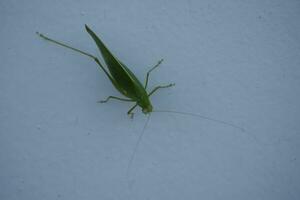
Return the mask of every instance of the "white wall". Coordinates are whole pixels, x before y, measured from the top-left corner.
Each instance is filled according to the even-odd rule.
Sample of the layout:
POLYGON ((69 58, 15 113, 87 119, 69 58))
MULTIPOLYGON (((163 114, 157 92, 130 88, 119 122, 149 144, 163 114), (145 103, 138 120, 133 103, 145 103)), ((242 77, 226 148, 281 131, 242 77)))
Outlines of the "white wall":
POLYGON ((300 89, 300 2, 296 0, 261 0, 251 1, 233 0, 147 1, 53 0, 49 1, 33 0, 0 0, 0 9, 0 200, 42 200, 64 199, 81 200, 102 199, 115 200, 120 199, 187 200, 248 199, 296 200, 300 198, 300 164, 299 160, 300 130, 300 89), (111 95, 119 95, 107 78, 92 60, 44 41, 34 33, 38 31, 99 56, 97 48, 84 29, 85 22, 98 34, 110 49, 143 81, 146 71, 162 57, 165 63, 150 76, 150 87, 175 81, 176 87, 157 92, 151 99, 155 109, 165 109, 196 113, 228 122, 244 128, 244 132, 239 129, 195 117, 163 113, 153 113, 128 173, 127 167, 135 145, 147 118, 138 108, 133 121, 125 115, 132 104, 113 101, 106 104, 96 104, 97 101, 111 95))

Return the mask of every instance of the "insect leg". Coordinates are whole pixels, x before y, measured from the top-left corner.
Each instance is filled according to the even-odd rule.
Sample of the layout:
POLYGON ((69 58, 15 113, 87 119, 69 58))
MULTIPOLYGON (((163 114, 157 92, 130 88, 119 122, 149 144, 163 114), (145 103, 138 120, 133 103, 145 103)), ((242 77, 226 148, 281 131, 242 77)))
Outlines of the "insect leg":
POLYGON ((163 59, 159 60, 157 64, 148 71, 146 77, 145 84, 144 88, 146 89, 147 88, 149 76, 152 71, 160 65, 163 61, 163 59))
POLYGON ((132 111, 136 108, 138 104, 136 103, 132 108, 131 107, 127 113, 130 117, 131 118, 133 118, 134 114, 132 111))
POLYGON ((109 101, 109 99, 114 99, 122 101, 131 101, 131 102, 134 100, 122 98, 113 96, 108 96, 105 100, 101 100, 97 102, 100 103, 105 103, 109 101))
POLYGON ((52 39, 38 32, 36 32, 40 37, 46 40, 56 44, 72 50, 80 53, 93 59, 100 67, 108 77, 113 84, 116 85, 116 82, 115 81, 104 67, 97 58, 97 57, 94 56, 90 54, 76 48, 70 46, 58 41, 52 39))
POLYGON ((58 41, 52 39, 38 32, 36 32, 37 35, 46 40, 56 44, 72 50, 80 53, 87 56, 92 58, 95 59, 96 57, 90 54, 76 48, 70 46, 58 41))
POLYGON ((176 84, 172 83, 171 84, 160 86, 155 87, 148 95, 149 96, 150 96, 158 90, 158 89, 167 88, 171 87, 175 85, 176 84))

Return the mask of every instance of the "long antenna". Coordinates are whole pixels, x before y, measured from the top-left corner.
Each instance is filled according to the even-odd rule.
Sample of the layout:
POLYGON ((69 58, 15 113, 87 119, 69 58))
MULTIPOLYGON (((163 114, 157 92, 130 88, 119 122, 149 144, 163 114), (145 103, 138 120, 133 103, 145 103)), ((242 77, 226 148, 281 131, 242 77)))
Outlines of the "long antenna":
POLYGON ((216 119, 201 115, 193 113, 187 112, 176 111, 168 110, 156 110, 152 112, 168 113, 173 113, 177 114, 193 116, 201 118, 207 120, 212 121, 226 125, 238 129, 243 132, 245 132, 245 129, 244 128, 228 122, 221 120, 216 119))
POLYGON ((130 158, 127 169, 126 174, 127 178, 129 178, 130 172, 131 167, 133 162, 138 149, 140 143, 142 139, 145 132, 145 131, 150 119, 150 112, 149 114, 143 128, 141 133, 140 134, 133 150, 133 152, 130 158))
POLYGON ((216 119, 202 115, 188 112, 177 111, 169 110, 155 110, 151 112, 163 113, 167 113, 183 115, 196 117, 211 121, 235 128, 239 130, 244 133, 245 133, 253 139, 258 143, 260 143, 260 142, 256 137, 255 135, 251 134, 242 127, 236 125, 222 120, 216 119))

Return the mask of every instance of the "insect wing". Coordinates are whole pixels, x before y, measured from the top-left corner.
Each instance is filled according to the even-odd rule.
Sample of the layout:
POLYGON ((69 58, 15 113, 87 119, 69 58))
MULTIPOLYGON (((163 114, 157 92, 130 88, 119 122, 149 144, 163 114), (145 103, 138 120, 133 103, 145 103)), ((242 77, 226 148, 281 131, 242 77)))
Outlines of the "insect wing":
POLYGON ((135 78, 132 78, 132 73, 128 73, 128 69, 125 69, 123 66, 118 60, 109 50, 96 34, 86 25, 85 26, 87 31, 93 39, 95 42, 100 51, 109 70, 111 74, 111 75, 115 80, 119 86, 122 91, 121 92, 127 96, 134 96, 135 94, 135 78))

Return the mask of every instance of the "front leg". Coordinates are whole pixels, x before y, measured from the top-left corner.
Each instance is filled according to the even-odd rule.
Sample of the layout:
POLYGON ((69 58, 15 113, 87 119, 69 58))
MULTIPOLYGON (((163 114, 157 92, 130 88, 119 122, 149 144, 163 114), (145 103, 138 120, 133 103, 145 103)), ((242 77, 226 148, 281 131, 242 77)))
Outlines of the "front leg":
POLYGON ((134 114, 132 111, 136 108, 138 104, 136 103, 132 108, 131 107, 127 113, 131 119, 133 118, 134 114))
POLYGON ((128 101, 132 102, 134 100, 122 98, 113 96, 110 96, 108 97, 104 100, 101 100, 97 102, 100 103, 105 103, 109 101, 109 99, 115 99, 121 101, 128 101))
POLYGON ((158 90, 158 89, 167 88, 171 87, 175 85, 174 83, 170 83, 172 84, 158 86, 153 89, 148 95, 149 96, 150 96, 158 90))
POLYGON ((159 60, 157 64, 148 71, 146 77, 145 84, 144 88, 147 89, 149 76, 152 71, 160 65, 163 61, 163 59, 162 59, 160 60, 159 60))

